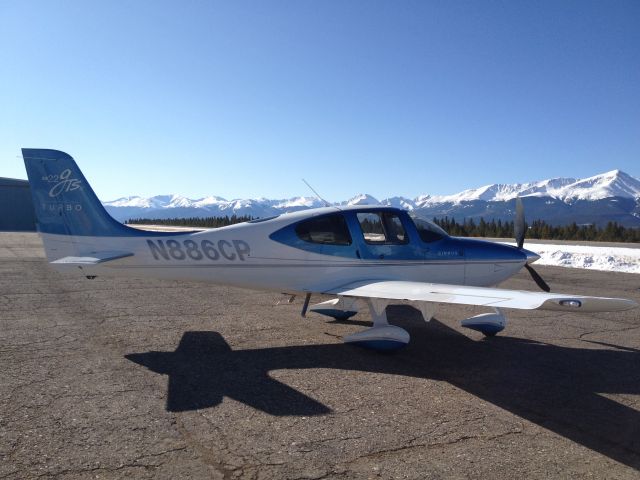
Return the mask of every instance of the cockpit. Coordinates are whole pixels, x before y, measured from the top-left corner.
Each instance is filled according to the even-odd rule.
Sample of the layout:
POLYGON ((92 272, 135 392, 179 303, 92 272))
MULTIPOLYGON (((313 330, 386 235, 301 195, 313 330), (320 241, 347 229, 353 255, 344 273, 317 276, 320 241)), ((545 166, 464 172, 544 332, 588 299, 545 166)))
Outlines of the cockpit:
POLYGON ((374 258, 390 257, 400 253, 403 257, 417 255, 423 247, 448 237, 447 233, 434 223, 420 216, 393 208, 360 207, 331 212, 301 220, 272 234, 271 239, 299 248, 320 253, 349 256, 348 251, 352 249, 354 254, 367 256, 366 251, 374 258))

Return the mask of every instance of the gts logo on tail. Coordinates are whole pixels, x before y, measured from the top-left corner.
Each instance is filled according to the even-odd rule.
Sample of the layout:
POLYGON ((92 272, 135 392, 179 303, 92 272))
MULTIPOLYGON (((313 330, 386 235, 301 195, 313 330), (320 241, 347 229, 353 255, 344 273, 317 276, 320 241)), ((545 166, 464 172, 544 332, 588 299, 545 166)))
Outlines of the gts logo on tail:
POLYGON ((65 169, 58 175, 49 175, 42 178, 42 180, 48 183, 55 183, 49 190, 49 197, 55 197, 61 194, 61 193, 73 191, 80 187, 81 181, 74 178, 70 178, 72 173, 70 169, 65 169))
POLYGON ((250 256, 250 247, 244 240, 219 240, 216 244, 209 240, 202 240, 199 243, 193 240, 186 240, 179 242, 176 240, 167 240, 166 243, 161 240, 147 240, 147 244, 155 260, 184 260, 189 259, 197 261, 205 259, 216 261, 222 258, 231 261, 244 261, 246 256, 250 256))

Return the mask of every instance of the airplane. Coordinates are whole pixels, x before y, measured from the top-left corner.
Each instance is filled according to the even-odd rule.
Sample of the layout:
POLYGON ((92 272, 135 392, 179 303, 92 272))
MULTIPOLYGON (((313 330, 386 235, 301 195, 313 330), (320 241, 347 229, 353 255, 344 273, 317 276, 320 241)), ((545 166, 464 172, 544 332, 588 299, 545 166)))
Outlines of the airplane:
POLYGON ((142 230, 123 225, 108 214, 71 156, 59 150, 24 148, 22 152, 33 198, 37 224, 50 265, 59 271, 76 273, 92 280, 95 276, 151 278, 206 282, 289 294, 289 303, 296 295, 305 295, 301 316, 310 311, 344 321, 367 307, 374 326, 343 338, 343 342, 378 350, 393 350, 406 346, 411 339, 407 331, 388 322, 385 308, 391 304, 408 304, 418 309, 427 323, 434 315, 438 304, 458 304, 485 307, 493 311, 462 320, 463 326, 492 337, 505 328, 507 321, 504 309, 551 310, 576 313, 620 311, 638 307, 634 300, 554 293, 531 265, 541 257, 524 248, 525 228, 524 213, 520 199, 516 204, 516 247, 482 240, 452 237, 435 224, 401 209, 387 206, 330 206, 283 214, 205 231, 165 232, 142 230), (524 267, 543 291, 523 291, 503 289, 494 286, 518 273, 524 267), (334 298, 309 307, 311 294, 330 295, 334 298))

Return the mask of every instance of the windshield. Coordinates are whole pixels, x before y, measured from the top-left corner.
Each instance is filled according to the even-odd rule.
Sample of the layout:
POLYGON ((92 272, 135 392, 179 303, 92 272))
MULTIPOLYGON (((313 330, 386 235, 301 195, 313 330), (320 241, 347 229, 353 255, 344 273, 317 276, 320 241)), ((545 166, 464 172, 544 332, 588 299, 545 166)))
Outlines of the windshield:
POLYGON ((449 235, 441 228, 432 222, 425 219, 419 216, 414 214, 409 214, 413 221, 420 237, 424 242, 428 243, 437 241, 449 235))

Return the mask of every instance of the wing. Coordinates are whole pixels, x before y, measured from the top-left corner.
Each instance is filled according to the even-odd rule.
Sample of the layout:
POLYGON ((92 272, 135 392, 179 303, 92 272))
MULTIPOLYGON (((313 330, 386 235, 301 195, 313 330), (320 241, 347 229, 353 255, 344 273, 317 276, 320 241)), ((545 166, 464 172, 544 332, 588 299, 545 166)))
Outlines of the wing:
POLYGON ((639 306, 635 301, 626 299, 585 296, 553 293, 510 290, 495 288, 476 287, 404 281, 359 281, 323 292, 329 294, 350 297, 360 297, 417 302, 429 302, 457 304, 504 308, 594 312, 620 311, 629 309, 639 306))

